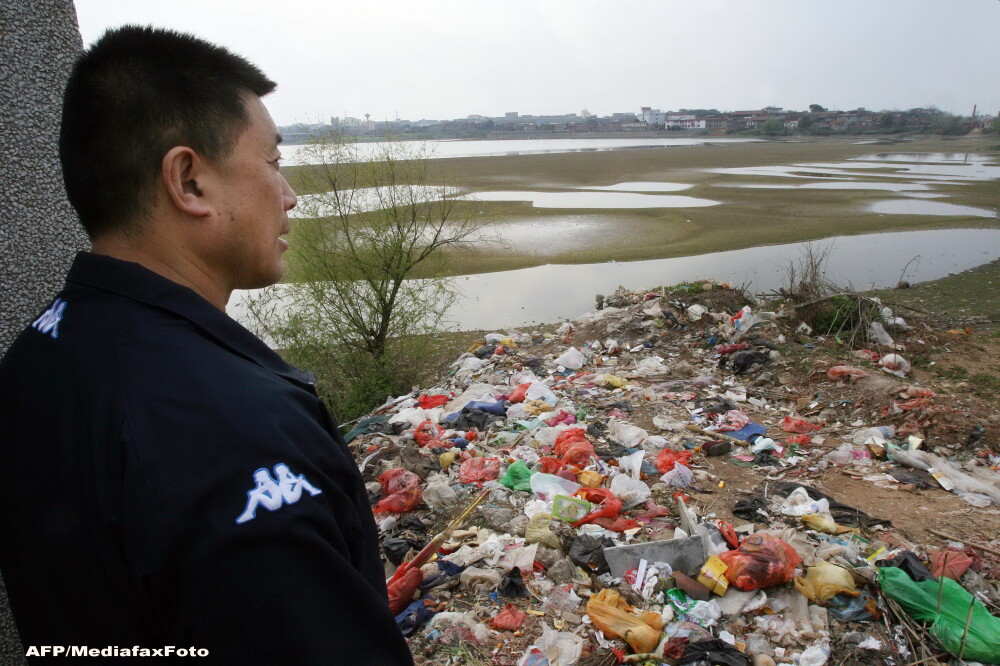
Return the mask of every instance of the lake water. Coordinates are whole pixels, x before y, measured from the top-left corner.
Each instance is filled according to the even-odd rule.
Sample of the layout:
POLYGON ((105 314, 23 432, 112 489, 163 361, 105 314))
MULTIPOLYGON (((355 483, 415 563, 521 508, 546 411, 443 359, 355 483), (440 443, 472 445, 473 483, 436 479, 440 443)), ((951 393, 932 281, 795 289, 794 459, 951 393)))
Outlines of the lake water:
MULTIPOLYGON (((631 149, 720 145, 760 141, 760 139, 703 137, 687 138, 638 138, 517 139, 503 140, 439 140, 423 142, 430 152, 429 158, 442 158, 489 156, 510 156, 552 153, 586 152, 631 149)), ((281 150, 285 164, 291 165, 309 164, 310 160, 304 155, 305 147, 301 145, 281 145, 281 150)), ((359 154, 365 156, 384 150, 387 144, 391 146, 394 142, 357 143, 359 154)), ((399 142, 405 145, 415 142, 399 142)))
MULTIPOLYGON (((782 285, 784 267, 802 257, 802 243, 760 247, 688 257, 631 262, 572 265, 548 265, 526 269, 453 278, 463 297, 450 313, 453 330, 495 329, 572 319, 594 308, 594 294, 610 294, 618 284, 634 290, 705 278, 750 285, 755 292, 771 291, 782 285)), ((820 247, 832 247, 824 275, 835 283, 862 288, 893 285, 902 278, 914 282, 938 279, 1000 258, 1000 229, 951 229, 836 237, 815 243, 820 247)), ((248 292, 235 292, 229 304, 229 313, 240 321, 246 311, 241 301, 248 292)))

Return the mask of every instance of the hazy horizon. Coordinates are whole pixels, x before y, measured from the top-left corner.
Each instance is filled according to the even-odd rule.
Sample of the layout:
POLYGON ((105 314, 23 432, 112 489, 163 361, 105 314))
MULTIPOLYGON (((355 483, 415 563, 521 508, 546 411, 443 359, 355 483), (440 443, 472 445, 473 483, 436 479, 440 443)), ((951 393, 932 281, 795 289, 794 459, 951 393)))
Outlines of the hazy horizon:
POLYGON ((559 0, 511 0, 500 5, 444 0, 410 3, 393 0, 352 3, 293 0, 278 5, 236 0, 176 0, 170 3, 115 0, 75 0, 83 42, 88 45, 108 28, 128 23, 150 24, 192 33, 248 57, 280 85, 266 102, 278 125, 326 121, 333 115, 386 120, 454 119, 477 115, 497 117, 511 111, 526 115, 637 113, 642 105, 660 109, 709 108, 730 111, 776 106, 803 112, 811 103, 846 111, 862 107, 874 111, 932 106, 965 117, 978 105, 978 113, 995 116, 1000 108, 1000 87, 996 86, 1000 0, 981 0, 947 3, 936 0, 843 0, 835 4, 789 0, 749 3, 732 0, 707 0, 699 3, 641 0, 627 5, 559 0))

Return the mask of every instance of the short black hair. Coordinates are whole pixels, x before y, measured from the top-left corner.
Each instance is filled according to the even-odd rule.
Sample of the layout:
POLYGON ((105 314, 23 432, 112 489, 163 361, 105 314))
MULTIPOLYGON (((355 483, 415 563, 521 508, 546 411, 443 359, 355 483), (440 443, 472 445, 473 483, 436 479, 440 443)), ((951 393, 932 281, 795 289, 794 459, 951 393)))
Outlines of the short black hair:
POLYGON ((69 199, 90 239, 111 231, 134 231, 150 212, 163 155, 174 146, 185 145, 214 162, 227 158, 249 121, 244 98, 248 92, 263 97, 277 86, 250 62, 224 48, 188 34, 146 26, 127 25, 108 31, 75 62, 65 91, 59 147, 65 186, 69 199))

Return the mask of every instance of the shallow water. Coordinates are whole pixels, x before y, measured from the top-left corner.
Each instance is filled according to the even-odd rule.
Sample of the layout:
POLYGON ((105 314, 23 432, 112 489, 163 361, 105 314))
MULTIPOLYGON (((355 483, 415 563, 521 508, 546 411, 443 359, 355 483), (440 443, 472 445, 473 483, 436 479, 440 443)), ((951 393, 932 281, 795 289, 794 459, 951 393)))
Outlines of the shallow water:
POLYGON ((681 183, 644 181, 633 181, 631 182, 625 182, 607 186, 580 186, 574 189, 613 191, 640 192, 658 192, 679 191, 690 189, 694 185, 681 183))
POLYGON ((991 210, 936 201, 904 199, 895 199, 870 203, 867 210, 877 214, 900 215, 926 215, 949 216, 972 216, 986 218, 996 218, 996 212, 991 210))
POLYGON ((607 191, 540 192, 532 191, 488 191, 472 193, 461 198, 480 201, 518 201, 531 202, 535 208, 586 209, 629 209, 652 208, 687 208, 713 206, 721 202, 679 195, 662 195, 607 191))
POLYGON ((876 190, 900 192, 927 190, 931 189, 927 184, 906 183, 878 182, 852 181, 834 180, 796 185, 774 184, 724 184, 716 186, 750 189, 808 189, 841 190, 876 190))
MULTIPOLYGON (((555 265, 453 278, 463 297, 450 314, 451 329, 503 328, 575 318, 594 307, 594 294, 606 294, 617 285, 639 289, 710 277, 738 284, 748 284, 756 292, 771 291, 782 285, 785 266, 802 258, 803 244, 793 243, 687 257, 631 262, 572 265, 555 265)), ((951 229, 836 237, 815 243, 819 248, 830 246, 831 250, 824 275, 834 283, 862 288, 894 285, 900 278, 915 282, 930 280, 1000 259, 1000 229, 951 229)), ((235 292, 227 310, 240 321, 246 309, 241 302, 247 292, 235 292)))
MULTIPOLYGON (((424 143, 430 152, 429 158, 444 158, 486 156, 508 156, 576 152, 596 152, 612 150, 723 145, 762 141, 758 139, 705 137, 683 138, 635 138, 512 139, 508 140, 444 140, 420 142, 399 142, 405 145, 424 143)), ((281 145, 281 151, 286 164, 301 165, 312 163, 305 155, 306 149, 300 145, 281 145)), ((395 142, 367 142, 356 144, 359 152, 362 156, 374 154, 395 142)))

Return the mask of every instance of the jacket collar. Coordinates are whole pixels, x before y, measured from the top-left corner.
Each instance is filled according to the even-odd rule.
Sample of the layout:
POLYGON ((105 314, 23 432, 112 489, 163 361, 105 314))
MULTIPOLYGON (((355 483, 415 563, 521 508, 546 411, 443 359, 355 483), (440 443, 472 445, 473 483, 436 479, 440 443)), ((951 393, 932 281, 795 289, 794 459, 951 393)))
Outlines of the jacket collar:
POLYGON ((175 314, 186 319, 198 327, 222 346, 271 372, 296 383, 313 387, 314 376, 291 366, 255 335, 189 288, 172 281, 137 264, 89 252, 78 252, 67 276, 67 283, 81 284, 120 295, 175 314))

